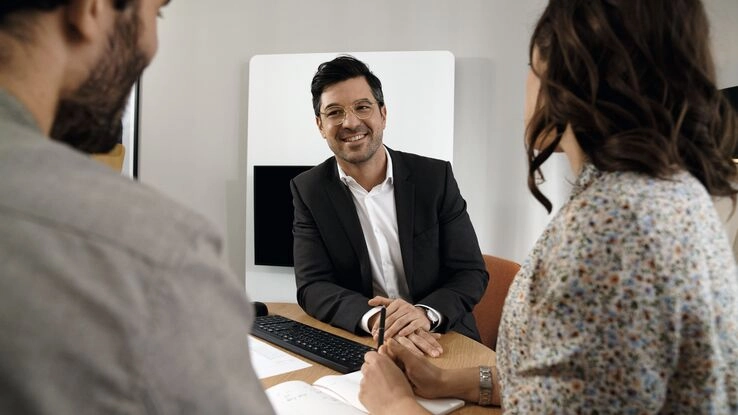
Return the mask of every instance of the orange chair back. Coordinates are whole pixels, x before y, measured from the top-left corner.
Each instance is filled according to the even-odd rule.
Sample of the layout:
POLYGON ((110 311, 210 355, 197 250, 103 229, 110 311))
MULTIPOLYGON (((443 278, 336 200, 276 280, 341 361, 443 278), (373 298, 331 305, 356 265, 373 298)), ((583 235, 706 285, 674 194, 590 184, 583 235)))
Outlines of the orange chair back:
POLYGON ((483 255, 487 270, 489 274, 489 282, 485 291, 480 301, 473 310, 473 314, 476 320, 482 343, 494 350, 496 346, 498 332, 503 306, 510 284, 520 268, 519 264, 505 259, 489 255, 483 255))

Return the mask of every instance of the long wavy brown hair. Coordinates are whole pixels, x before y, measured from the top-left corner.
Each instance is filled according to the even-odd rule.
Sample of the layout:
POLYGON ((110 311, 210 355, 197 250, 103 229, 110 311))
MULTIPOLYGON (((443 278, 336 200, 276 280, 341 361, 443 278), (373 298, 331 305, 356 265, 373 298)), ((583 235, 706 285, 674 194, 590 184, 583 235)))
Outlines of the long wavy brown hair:
POLYGON ((541 82, 537 105, 526 130, 527 153, 529 161, 528 188, 550 213, 552 205, 537 186, 544 178, 539 168, 555 150, 567 125, 571 125, 577 141, 592 164, 602 171, 633 171, 664 179, 681 170, 687 170, 702 183, 711 195, 730 196, 735 204, 736 190, 732 184, 736 178, 736 168, 731 159, 738 132, 736 114, 715 84, 715 70, 709 44, 709 25, 702 3, 698 0, 551 0, 537 24, 531 39, 529 53, 532 60, 535 50, 542 66, 533 69, 541 82), (544 146, 545 137, 555 137, 544 146))

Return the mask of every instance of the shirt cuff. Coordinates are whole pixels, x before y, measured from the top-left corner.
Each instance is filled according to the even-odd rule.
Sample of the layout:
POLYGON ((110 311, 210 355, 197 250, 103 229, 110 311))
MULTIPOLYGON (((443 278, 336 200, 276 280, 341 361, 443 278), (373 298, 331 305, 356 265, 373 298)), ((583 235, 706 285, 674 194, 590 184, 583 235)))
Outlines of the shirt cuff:
POLYGON ((421 307, 431 312, 436 317, 437 321, 436 323, 431 322, 431 327, 430 332, 435 332, 435 329, 441 326, 444 320, 444 318, 442 314, 433 308, 422 304, 415 304, 416 307, 421 307))
POLYGON ((369 319, 376 314, 381 310, 381 306, 378 306, 371 309, 364 314, 361 320, 361 327, 366 333, 371 334, 371 329, 368 327, 369 319))

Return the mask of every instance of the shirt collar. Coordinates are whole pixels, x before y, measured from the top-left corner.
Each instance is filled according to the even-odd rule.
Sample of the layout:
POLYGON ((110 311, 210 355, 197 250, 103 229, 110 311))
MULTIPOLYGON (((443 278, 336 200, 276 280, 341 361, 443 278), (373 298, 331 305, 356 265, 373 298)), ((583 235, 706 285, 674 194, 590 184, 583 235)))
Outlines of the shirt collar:
MULTIPOLYGON (((388 184, 393 184, 393 166, 391 157, 389 152, 385 146, 382 146, 385 152, 387 160, 387 165, 385 175, 385 180, 381 184, 382 186, 388 184)), ((352 183, 356 183, 355 179, 345 173, 340 166, 336 160, 336 162, 339 175, 339 178, 344 184, 349 185, 352 183)))
POLYGON ((571 195, 573 197, 578 195, 582 192, 588 187, 603 174, 600 170, 596 168, 593 164, 586 162, 582 167, 582 168, 574 183, 571 195))

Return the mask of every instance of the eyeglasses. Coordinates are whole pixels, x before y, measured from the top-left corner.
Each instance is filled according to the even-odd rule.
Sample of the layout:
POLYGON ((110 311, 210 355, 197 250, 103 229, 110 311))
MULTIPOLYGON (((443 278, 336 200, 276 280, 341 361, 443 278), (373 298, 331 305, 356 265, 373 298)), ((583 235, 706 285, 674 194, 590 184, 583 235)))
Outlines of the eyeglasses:
POLYGON ((344 107, 339 105, 333 105, 329 107, 323 112, 319 112, 331 125, 336 126, 340 125, 345 121, 348 111, 354 114, 358 119, 363 120, 368 119, 373 114, 375 103, 368 101, 360 101, 348 107, 344 107))

